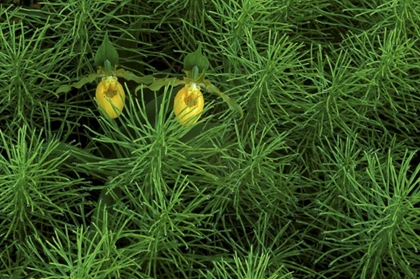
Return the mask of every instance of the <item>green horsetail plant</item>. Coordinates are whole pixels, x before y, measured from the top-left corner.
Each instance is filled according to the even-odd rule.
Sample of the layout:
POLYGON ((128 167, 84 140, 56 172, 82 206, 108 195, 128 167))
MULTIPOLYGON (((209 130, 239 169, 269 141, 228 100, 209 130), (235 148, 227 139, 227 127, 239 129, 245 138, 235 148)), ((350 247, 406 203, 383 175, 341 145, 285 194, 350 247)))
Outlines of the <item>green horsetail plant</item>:
POLYGON ((282 265, 276 266, 271 266, 270 263, 271 258, 269 254, 260 254, 253 251, 252 246, 247 256, 240 256, 235 251, 233 258, 222 258, 222 260, 214 263, 213 269, 206 272, 201 272, 204 278, 209 279, 224 278, 231 279, 235 278, 242 279, 290 279, 294 278, 292 272, 288 272, 286 268, 282 265))
POLYGON ((325 175, 324 190, 319 193, 317 201, 319 213, 316 222, 322 231, 322 245, 329 248, 317 261, 329 261, 329 274, 334 274, 333 278, 352 274, 352 278, 382 278, 386 276, 398 278, 405 274, 413 278, 419 275, 417 267, 420 263, 418 253, 420 238, 418 234, 418 227, 420 210, 418 206, 420 201, 419 183, 420 165, 413 168, 410 165, 416 153, 408 150, 403 152, 403 145, 393 142, 388 151, 364 150, 358 149, 358 139, 354 138, 343 141, 339 140, 330 143, 320 150, 321 158, 328 162, 335 162, 319 171, 325 175))
POLYGON ((29 238, 26 245, 27 250, 31 252, 30 256, 37 260, 30 263, 28 267, 28 273, 46 278, 130 278, 133 276, 136 278, 145 278, 145 274, 141 272, 141 267, 135 256, 140 253, 148 250, 147 244, 150 240, 146 237, 140 235, 133 231, 129 232, 125 228, 130 219, 116 218, 114 220, 115 229, 108 229, 108 215, 105 211, 102 217, 102 229, 96 226, 88 227, 80 226, 76 227, 72 226, 66 226, 62 229, 56 229, 53 236, 47 240, 42 239, 39 235, 35 235, 29 238), (122 247, 117 247, 117 242, 127 238, 136 239, 132 243, 128 243, 122 247))
POLYGON ((17 138, 0 130, 0 183, 2 191, 0 197, 0 233, 2 249, 0 253, 0 264, 3 275, 7 274, 11 276, 22 277, 22 267, 18 268, 15 264, 20 262, 27 264, 32 261, 28 256, 31 252, 22 247, 29 236, 36 234, 43 238, 47 238, 50 234, 48 227, 59 227, 69 219, 78 219, 78 214, 76 208, 79 202, 83 201, 84 196, 82 192, 84 183, 83 179, 71 177, 68 173, 62 171, 69 156, 68 152, 57 152, 60 148, 61 143, 55 138, 51 138, 47 141, 43 139, 44 132, 25 125, 17 130, 17 138))
POLYGON ((27 126, 23 126, 18 131, 17 139, 0 131, 1 148, 0 161, 0 185, 2 185, 2 194, 0 198, 1 213, 8 218, 2 218, 0 235, 5 239, 10 238, 23 240, 29 235, 33 234, 47 224, 54 225, 54 220, 63 215, 67 204, 75 204, 81 199, 80 190, 81 180, 71 178, 58 170, 68 157, 68 153, 60 156, 53 156, 54 152, 59 146, 59 142, 55 140, 45 143, 42 137, 42 131, 34 130, 27 126))

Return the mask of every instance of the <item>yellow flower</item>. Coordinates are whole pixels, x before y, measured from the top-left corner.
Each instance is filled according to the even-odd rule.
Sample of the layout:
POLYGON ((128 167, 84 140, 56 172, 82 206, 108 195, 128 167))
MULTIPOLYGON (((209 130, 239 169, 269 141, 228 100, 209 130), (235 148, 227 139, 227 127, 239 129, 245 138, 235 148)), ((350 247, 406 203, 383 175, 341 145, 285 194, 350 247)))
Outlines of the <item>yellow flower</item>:
POLYGON ((180 124, 188 126, 193 124, 197 122, 204 107, 204 99, 199 86, 195 83, 189 83, 179 90, 175 97, 174 104, 174 112, 177 120, 180 124))
POLYGON ((121 113, 123 109, 124 105, 125 97, 125 93, 122 86, 118 81, 117 77, 113 76, 107 76, 102 78, 101 82, 98 85, 96 89, 96 98, 101 108, 105 111, 107 115, 113 119, 117 118, 121 113))

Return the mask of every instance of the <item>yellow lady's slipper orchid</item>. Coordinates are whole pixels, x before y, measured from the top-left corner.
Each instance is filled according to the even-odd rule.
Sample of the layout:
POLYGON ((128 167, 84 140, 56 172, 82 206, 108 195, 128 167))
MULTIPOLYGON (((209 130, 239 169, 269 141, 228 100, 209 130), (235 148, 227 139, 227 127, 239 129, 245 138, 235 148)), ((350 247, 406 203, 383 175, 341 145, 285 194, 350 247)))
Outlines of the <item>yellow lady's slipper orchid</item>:
POLYGON ((124 107, 125 95, 124 90, 122 86, 118 81, 117 76, 107 76, 102 78, 101 82, 98 85, 96 89, 96 98, 101 108, 105 111, 107 115, 113 119, 117 118, 121 113, 124 107))
POLYGON ((204 99, 199 86, 195 83, 187 83, 184 87, 180 89, 175 97, 174 104, 174 112, 177 120, 180 124, 188 126, 193 124, 197 122, 204 107, 204 99))

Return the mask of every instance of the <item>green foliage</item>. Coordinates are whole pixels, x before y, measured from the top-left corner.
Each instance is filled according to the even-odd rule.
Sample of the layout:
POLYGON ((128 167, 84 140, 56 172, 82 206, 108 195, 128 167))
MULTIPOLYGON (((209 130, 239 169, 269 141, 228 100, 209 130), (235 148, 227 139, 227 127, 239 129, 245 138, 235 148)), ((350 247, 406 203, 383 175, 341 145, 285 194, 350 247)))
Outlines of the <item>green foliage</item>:
POLYGON ((44 1, 41 9, 1 5, 0 11, 0 278, 374 278, 419 278, 420 208, 419 125, 420 48, 419 7, 417 1, 243 0, 151 0, 147 1, 129 0, 105 1, 74 0, 70 1, 44 1), (184 82, 183 62, 198 49, 206 58, 205 109, 197 125, 185 127, 178 124, 173 115, 174 96, 184 82), (125 90, 126 102, 122 115, 115 120, 101 116, 94 100, 95 84, 98 80, 97 66, 105 67, 109 60, 125 90), (107 36, 115 50, 109 58, 102 55, 107 36))

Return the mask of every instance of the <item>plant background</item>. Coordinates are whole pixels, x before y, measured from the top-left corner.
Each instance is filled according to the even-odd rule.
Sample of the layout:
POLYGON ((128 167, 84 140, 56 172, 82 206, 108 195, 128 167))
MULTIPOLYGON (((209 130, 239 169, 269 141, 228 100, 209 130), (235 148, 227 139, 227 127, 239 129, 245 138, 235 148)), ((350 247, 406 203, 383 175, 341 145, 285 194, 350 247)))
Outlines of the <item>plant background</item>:
POLYGON ((418 119, 420 72, 419 34, 420 5, 414 0, 364 0, 360 1, 308 0, 151 0, 147 1, 125 0, 40 1, 41 7, 29 8, 29 1, 14 5, 4 2, 0 9, 0 278, 418 278, 420 269, 419 244, 420 225, 418 157, 420 123, 418 119), (101 116, 93 97, 96 84, 89 84, 65 94, 54 94, 60 85, 71 83, 94 71, 93 57, 106 32, 119 53, 121 67, 139 75, 172 76, 182 78, 182 59, 201 44, 211 64, 207 77, 243 108, 245 115, 241 120, 217 96, 205 93, 206 113, 195 127, 185 128, 177 125, 172 113, 173 94, 179 89, 167 87, 157 92, 142 90, 135 94, 136 83, 124 82, 128 97, 123 115, 114 121, 101 116))

